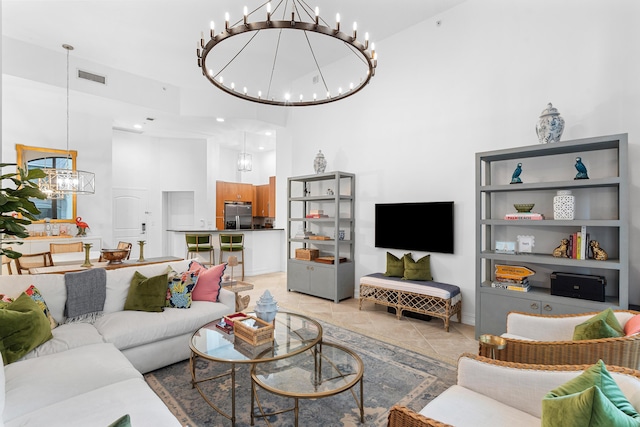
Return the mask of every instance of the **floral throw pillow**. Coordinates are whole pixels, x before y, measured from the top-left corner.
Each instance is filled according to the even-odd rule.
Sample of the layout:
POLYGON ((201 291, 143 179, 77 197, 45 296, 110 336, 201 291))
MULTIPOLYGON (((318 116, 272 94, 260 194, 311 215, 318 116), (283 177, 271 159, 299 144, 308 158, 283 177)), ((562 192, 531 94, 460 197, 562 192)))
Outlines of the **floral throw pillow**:
POLYGON ((33 301, 40 307, 47 318, 52 329, 57 328, 58 324, 51 314, 49 309, 42 295, 38 289, 33 285, 32 285, 24 292, 30 296, 33 301))
POLYGON ((193 272, 185 271, 187 272, 178 273, 169 266, 167 270, 168 278, 168 283, 166 307, 181 308, 190 308, 192 301, 192 292, 195 286, 197 277, 193 272))

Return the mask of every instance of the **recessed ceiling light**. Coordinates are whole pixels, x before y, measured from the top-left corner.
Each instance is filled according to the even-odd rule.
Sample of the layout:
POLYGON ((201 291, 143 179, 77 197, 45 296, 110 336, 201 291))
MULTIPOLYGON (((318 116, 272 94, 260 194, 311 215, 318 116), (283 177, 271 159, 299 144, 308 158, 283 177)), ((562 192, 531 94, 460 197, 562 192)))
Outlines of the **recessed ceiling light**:
POLYGON ((259 146, 259 150, 264 150, 264 147, 263 146, 259 146))
POLYGON ((270 136, 273 134, 269 131, 266 131, 265 134, 266 136, 270 136))
POLYGON ((136 129, 142 129, 142 125, 138 124, 134 124, 133 127, 136 129))
POLYGON ((219 122, 224 122, 225 120, 224 118, 220 117, 216 118, 216 121, 219 122))

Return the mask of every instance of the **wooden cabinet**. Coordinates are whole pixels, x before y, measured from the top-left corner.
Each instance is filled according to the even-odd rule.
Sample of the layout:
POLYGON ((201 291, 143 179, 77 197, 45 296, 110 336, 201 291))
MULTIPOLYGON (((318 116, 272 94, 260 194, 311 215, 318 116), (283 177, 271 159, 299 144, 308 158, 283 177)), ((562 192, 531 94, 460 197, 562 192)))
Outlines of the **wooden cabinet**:
POLYGON ((629 279, 629 208, 627 167, 628 151, 627 134, 614 135, 486 152, 476 153, 476 336, 487 333, 500 334, 506 332, 506 313, 511 310, 550 314, 569 314, 578 312, 599 311, 608 307, 628 309, 629 279), (553 272, 603 276, 606 280, 605 302, 551 295, 550 278, 553 272), (608 252, 609 260, 579 259, 552 256, 553 252, 562 240, 583 229, 608 252), (536 272, 529 280, 531 287, 529 292, 511 291, 492 287, 495 266, 500 264, 525 266, 536 272), (575 198, 575 219, 555 220, 553 211, 554 197, 559 190, 571 190, 575 198), (532 252, 525 253, 505 253, 496 250, 498 242, 516 242, 519 236, 535 238, 532 252), (516 219, 505 219, 505 214, 515 212, 514 204, 535 203, 533 211, 544 215, 544 220, 516 219), (587 167, 590 179, 574 179, 576 175, 575 163, 578 156, 587 167), (521 175, 522 183, 511 185, 512 172, 519 163, 522 170, 521 175))
POLYGON ((275 177, 270 177, 269 184, 266 184, 254 186, 255 193, 253 209, 253 215, 256 217, 264 217, 275 218, 275 177))
MULTIPOLYGON (((220 230, 225 228, 224 225, 224 204, 228 201, 249 202, 254 203, 254 186, 251 184, 230 182, 220 181, 216 181, 216 228, 220 230)), ((253 210, 255 213, 255 208, 253 210)))

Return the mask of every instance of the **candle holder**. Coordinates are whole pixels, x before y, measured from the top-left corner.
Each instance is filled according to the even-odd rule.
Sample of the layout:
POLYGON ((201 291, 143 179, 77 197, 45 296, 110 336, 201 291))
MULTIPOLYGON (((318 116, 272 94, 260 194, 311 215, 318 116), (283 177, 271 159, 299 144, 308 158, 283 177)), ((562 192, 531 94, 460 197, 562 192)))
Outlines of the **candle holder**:
POLYGON ((92 267, 93 265, 90 261, 90 249, 92 246, 92 244, 90 243, 86 243, 82 246, 84 246, 85 254, 85 258, 84 263, 80 266, 85 267, 92 267))
POLYGON ((144 249, 145 241, 143 240, 139 241, 138 240, 139 248, 139 257, 138 262, 142 262, 145 261, 144 256, 144 249))

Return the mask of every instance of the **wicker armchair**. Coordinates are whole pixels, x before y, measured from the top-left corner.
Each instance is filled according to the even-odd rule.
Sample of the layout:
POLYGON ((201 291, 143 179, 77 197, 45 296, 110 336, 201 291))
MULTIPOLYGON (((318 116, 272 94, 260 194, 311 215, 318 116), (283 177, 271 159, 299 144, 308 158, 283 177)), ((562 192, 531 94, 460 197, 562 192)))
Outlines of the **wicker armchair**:
MULTIPOLYGON (((504 349, 495 351, 495 358, 502 361, 522 363, 550 365, 563 365, 592 364, 601 359, 608 365, 613 365, 635 369, 640 369, 640 334, 623 337, 573 341, 572 337, 575 326, 583 322, 599 312, 561 315, 545 315, 515 312, 510 312, 507 316, 507 333, 501 336, 507 341, 504 349)), ((632 317, 640 312, 628 310, 614 310, 616 317, 622 326, 632 317)), ((491 349, 480 345, 479 354, 487 357, 491 356, 491 349)))
POLYGON ((424 416, 404 406, 398 405, 394 405, 390 410, 388 418, 388 427, 454 427, 452 426, 424 416))

